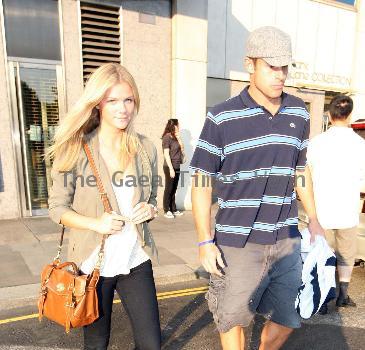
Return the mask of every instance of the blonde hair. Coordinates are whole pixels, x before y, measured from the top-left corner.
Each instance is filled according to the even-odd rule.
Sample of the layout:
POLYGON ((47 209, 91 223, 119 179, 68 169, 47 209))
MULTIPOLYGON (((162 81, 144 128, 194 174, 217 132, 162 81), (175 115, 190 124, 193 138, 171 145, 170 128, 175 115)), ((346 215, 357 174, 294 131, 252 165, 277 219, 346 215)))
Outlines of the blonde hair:
POLYGON ((139 140, 133 126, 133 122, 139 110, 140 102, 138 90, 134 79, 127 69, 119 64, 113 63, 108 63, 102 65, 91 74, 85 86, 83 93, 80 98, 69 113, 67 114, 58 127, 54 137, 54 143, 48 150, 46 156, 57 160, 54 166, 59 171, 67 171, 72 169, 75 165, 82 150, 82 144, 84 136, 97 128, 100 123, 100 116, 99 111, 96 107, 103 98, 108 89, 120 82, 125 82, 129 84, 133 92, 135 104, 134 116, 123 133, 120 151, 120 160, 121 170, 123 170, 128 162, 137 152, 139 145, 139 140))

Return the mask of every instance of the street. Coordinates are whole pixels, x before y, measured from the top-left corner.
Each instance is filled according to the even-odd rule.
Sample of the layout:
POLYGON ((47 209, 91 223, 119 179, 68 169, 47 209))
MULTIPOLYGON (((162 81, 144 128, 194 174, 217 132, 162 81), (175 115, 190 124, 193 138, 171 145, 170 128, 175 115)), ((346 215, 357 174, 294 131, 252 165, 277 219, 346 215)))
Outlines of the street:
MULTIPOLYGON (((206 287, 206 280, 199 280, 191 282, 175 284, 159 288, 158 292, 164 350, 220 350, 220 342, 210 313, 204 298, 206 287)), ((317 315, 310 320, 304 322, 303 327, 293 333, 283 348, 285 350, 301 350, 305 349, 318 350, 365 350, 365 293, 364 289, 365 281, 365 270, 357 266, 354 271, 353 280, 350 290, 351 295, 358 304, 357 309, 345 309, 337 312, 332 301, 329 315, 323 316, 317 315)), ((82 349, 82 333, 80 329, 73 330, 66 335, 61 327, 45 320, 40 323, 34 315, 37 311, 34 305, 0 312, 0 349, 82 349), (18 317, 22 320, 15 321, 13 317, 18 317)), ((125 312, 121 310, 118 300, 114 306, 112 325, 112 333, 109 349, 115 349, 128 350, 133 349, 133 340, 130 326, 125 312)), ((255 321, 247 331, 247 340, 250 350, 257 349, 259 336, 264 320, 258 316, 255 321)))

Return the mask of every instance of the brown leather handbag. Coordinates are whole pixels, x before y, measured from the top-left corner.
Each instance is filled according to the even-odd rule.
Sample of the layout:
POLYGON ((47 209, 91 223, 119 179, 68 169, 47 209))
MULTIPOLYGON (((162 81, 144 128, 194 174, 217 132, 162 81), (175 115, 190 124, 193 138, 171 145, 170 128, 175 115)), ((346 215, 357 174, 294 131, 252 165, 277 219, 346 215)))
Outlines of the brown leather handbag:
MULTIPOLYGON (((63 226, 57 254, 52 263, 45 266, 41 273, 41 287, 40 296, 38 300, 39 320, 45 317, 65 327, 67 333, 73 328, 84 326, 92 323, 99 317, 98 300, 96 289, 100 274, 100 268, 103 257, 106 235, 103 236, 99 253, 98 260, 93 271, 90 275, 80 275, 76 264, 72 262, 67 262, 61 263, 60 258, 60 254, 62 249, 65 227, 63 226)), ((88 145, 84 143, 84 148, 94 175, 97 181, 98 190, 102 200, 105 212, 111 212, 112 210, 90 151, 88 145)))

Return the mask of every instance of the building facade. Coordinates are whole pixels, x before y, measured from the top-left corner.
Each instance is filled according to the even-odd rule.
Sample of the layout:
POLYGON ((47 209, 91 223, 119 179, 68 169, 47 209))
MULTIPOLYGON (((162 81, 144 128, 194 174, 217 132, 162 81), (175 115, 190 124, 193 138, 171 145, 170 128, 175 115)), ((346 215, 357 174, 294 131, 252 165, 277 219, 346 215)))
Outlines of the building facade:
MULTIPOLYGON (((244 43, 250 31, 262 25, 275 25, 289 33, 293 41, 293 55, 297 66, 290 69, 285 90, 304 99, 311 114, 311 136, 321 132, 324 112, 330 99, 337 93, 349 93, 355 100, 354 120, 365 117, 365 77, 361 65, 365 60, 365 1, 305 0, 139 0, 132 1, 108 0, 91 1, 67 0, 0 0, 0 96, 0 220, 26 216, 47 215, 47 200, 50 183, 50 163, 41 156, 50 143, 56 126, 81 94, 84 82, 92 71, 103 62, 120 62, 128 68, 135 78, 141 94, 141 109, 136 122, 137 130, 151 138, 159 152, 159 168, 162 175, 161 135, 168 117, 179 117, 181 132, 189 161, 193 152, 208 108, 240 92, 249 83, 249 76, 243 69, 244 43)), ((181 185, 178 190, 177 200, 180 207, 190 208, 190 182, 187 170, 188 164, 184 164, 181 185)), ((162 186, 158 197, 161 204, 162 186)))
POLYGON ((1 165, 0 219, 30 216, 47 215, 47 203, 51 163, 43 159, 44 150, 49 146, 57 124, 80 96, 85 80, 96 67, 105 62, 119 62, 128 67, 137 82, 141 98, 141 109, 136 124, 138 130, 147 134, 157 145, 161 143, 162 126, 171 115, 171 1, 99 1, 55 0, 1 0, 0 69, 1 78, 0 83, 0 105, 2 112, 0 118, 0 143, 1 165))

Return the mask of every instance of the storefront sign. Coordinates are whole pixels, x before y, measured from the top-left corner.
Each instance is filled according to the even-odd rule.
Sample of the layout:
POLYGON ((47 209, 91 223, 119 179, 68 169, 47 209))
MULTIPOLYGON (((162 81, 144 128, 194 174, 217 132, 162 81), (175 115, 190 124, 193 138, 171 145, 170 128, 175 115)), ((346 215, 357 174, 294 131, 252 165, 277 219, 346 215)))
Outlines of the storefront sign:
POLYGON ((341 89, 349 89, 351 85, 351 78, 344 76, 313 71, 309 66, 309 65, 303 62, 295 62, 296 66, 290 69, 289 76, 288 78, 292 81, 294 85, 314 85, 323 86, 324 89, 328 88, 341 89))

